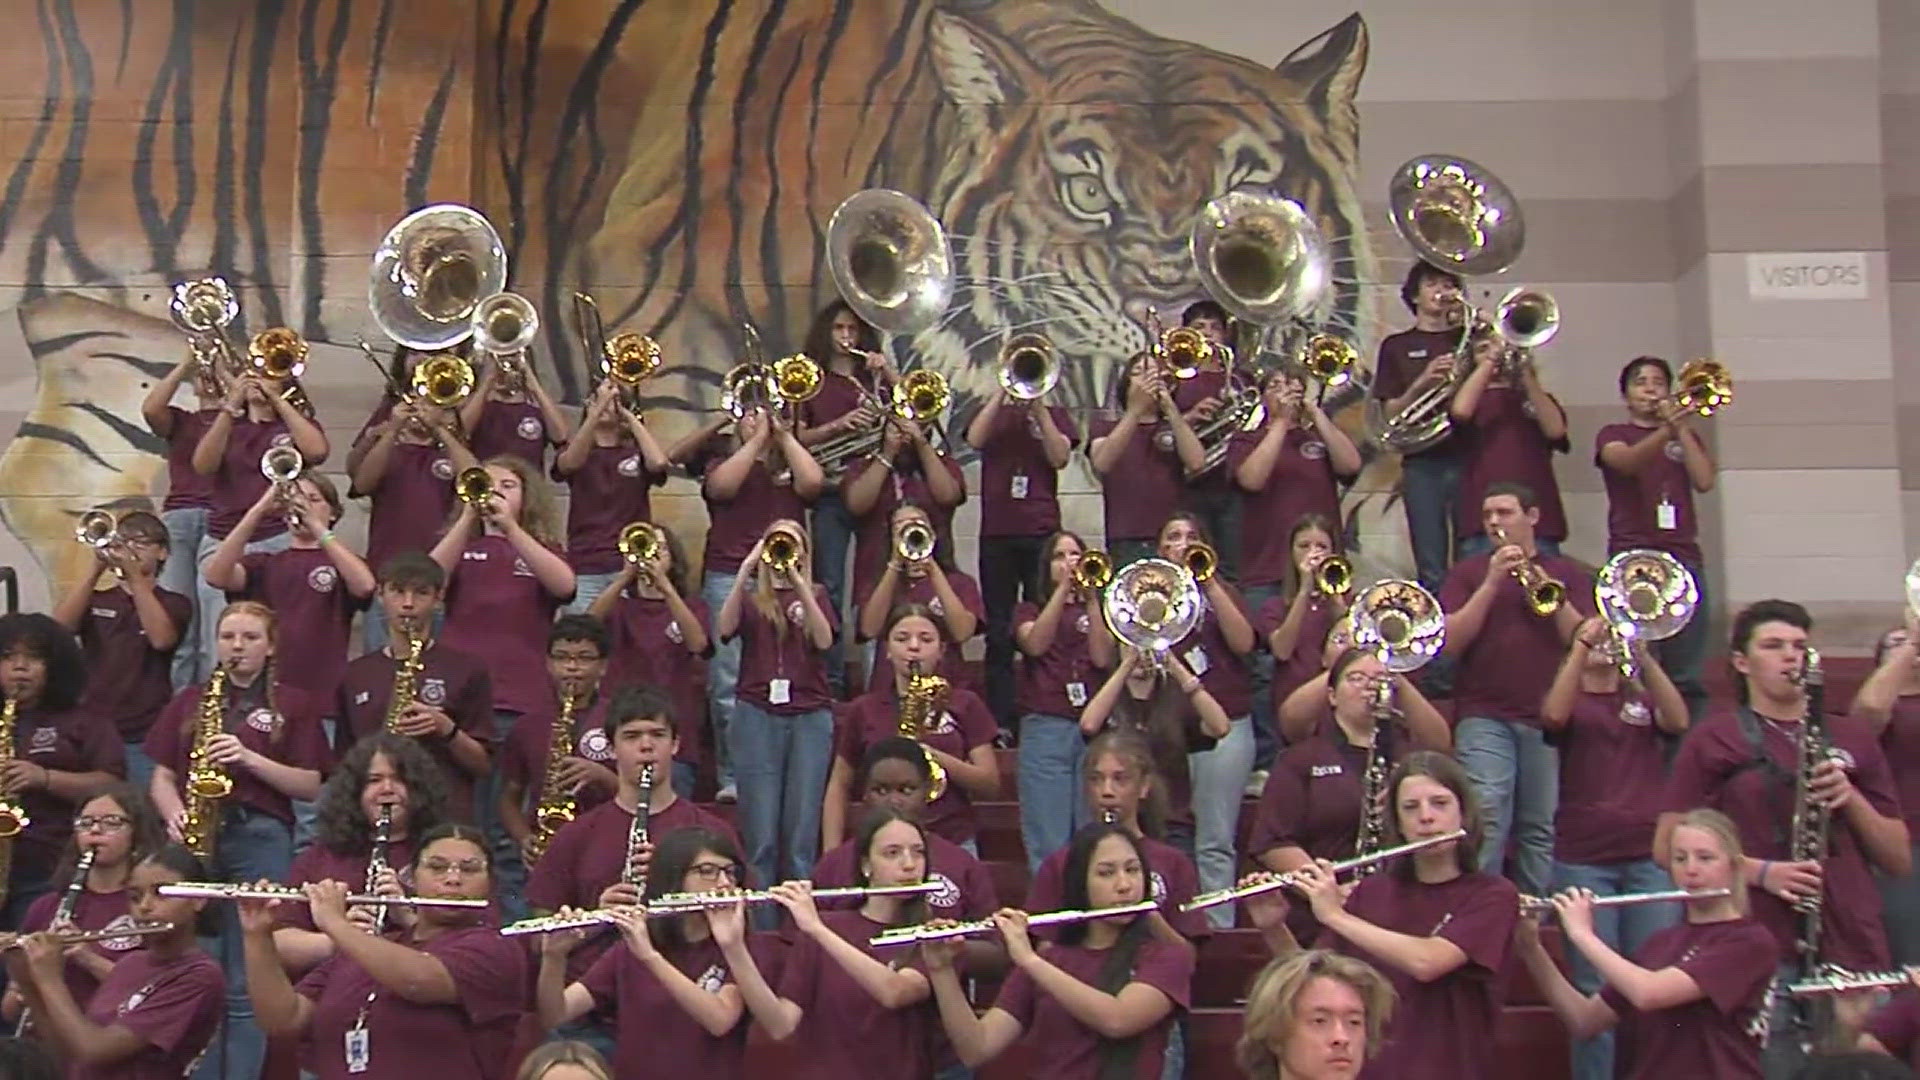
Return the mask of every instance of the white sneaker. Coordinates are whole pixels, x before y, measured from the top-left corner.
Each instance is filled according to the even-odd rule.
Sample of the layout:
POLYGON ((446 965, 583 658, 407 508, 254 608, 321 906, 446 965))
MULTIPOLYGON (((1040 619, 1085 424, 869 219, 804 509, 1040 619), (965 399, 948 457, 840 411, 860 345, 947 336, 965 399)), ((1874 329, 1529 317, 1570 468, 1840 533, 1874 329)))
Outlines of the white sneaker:
POLYGON ((729 783, 719 789, 716 794, 716 801, 720 803, 732 804, 738 801, 737 784, 729 783))
POLYGON ((1243 793, 1248 797, 1257 798, 1261 796, 1269 778, 1269 772, 1265 770, 1255 770, 1250 776, 1243 793))

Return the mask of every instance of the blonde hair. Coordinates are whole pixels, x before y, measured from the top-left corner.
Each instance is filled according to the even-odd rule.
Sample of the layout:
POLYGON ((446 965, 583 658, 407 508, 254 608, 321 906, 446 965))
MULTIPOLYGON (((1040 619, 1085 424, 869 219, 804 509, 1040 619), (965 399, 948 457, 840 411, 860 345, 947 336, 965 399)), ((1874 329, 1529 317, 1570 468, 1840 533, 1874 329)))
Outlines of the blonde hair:
POLYGON ((496 455, 481 462, 482 467, 504 469, 514 474, 519 480, 522 492, 518 521, 525 531, 545 546, 558 549, 563 535, 562 523, 550 489, 535 469, 523 459, 514 455, 496 455))
POLYGON ((1397 1000, 1392 984, 1378 971, 1363 961, 1324 950, 1310 950, 1270 962, 1254 979, 1245 1005, 1242 1034, 1236 1046, 1236 1061, 1250 1080, 1276 1080, 1280 1074, 1280 1058, 1296 1020, 1298 998, 1315 978, 1327 978, 1350 987, 1361 999, 1365 1011, 1366 1053, 1376 1049, 1397 1000))
MULTIPOLYGON (((774 586, 773 572, 763 558, 757 562, 750 599, 755 609, 772 627, 776 642, 783 642, 788 625, 774 586)), ((798 540, 798 557, 804 560, 811 557, 811 538, 804 526, 795 520, 782 518, 771 522, 762 534, 763 541, 777 532, 786 532, 798 540)))
MULTIPOLYGON (((278 619, 273 609, 264 603, 251 600, 233 601, 222 609, 215 621, 216 631, 232 616, 245 615, 259 618, 264 624, 270 649, 277 646, 278 619)), ((267 709, 285 719, 278 709, 275 685, 274 654, 270 650, 258 678, 265 689, 267 709)), ((182 722, 182 730, 189 743, 194 738, 199 717, 198 709, 188 710, 182 722)), ((270 744, 278 745, 284 736, 286 724, 282 722, 269 735, 270 744)))
POLYGON ((611 1072, 605 1060, 593 1047, 581 1041, 563 1040, 547 1043, 535 1049, 524 1060, 516 1076, 516 1080, 540 1080, 557 1065, 566 1064, 576 1065, 601 1080, 612 1080, 611 1072))
MULTIPOLYGON (((1731 901, 1742 916, 1750 913, 1748 886, 1743 862, 1744 854, 1738 827, 1726 814, 1713 809, 1701 807, 1686 811, 1675 821, 1674 828, 1689 827, 1709 834, 1717 840, 1731 865, 1733 874, 1731 901)), ((1669 833, 1669 862, 1671 862, 1671 833, 1669 833)))

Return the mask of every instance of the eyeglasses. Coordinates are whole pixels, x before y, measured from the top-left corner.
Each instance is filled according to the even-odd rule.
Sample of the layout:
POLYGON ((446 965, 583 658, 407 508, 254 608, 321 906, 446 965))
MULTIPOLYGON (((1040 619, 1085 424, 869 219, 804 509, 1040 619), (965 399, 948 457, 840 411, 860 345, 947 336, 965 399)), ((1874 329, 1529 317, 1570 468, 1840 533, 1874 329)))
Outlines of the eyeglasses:
POLYGON ((441 858, 423 859, 420 865, 428 874, 443 875, 455 870, 464 875, 476 875, 487 871, 487 862, 483 859, 451 860, 441 858))
POLYGON ((131 819, 125 815, 109 814, 83 816, 76 818, 74 824, 76 831, 84 832, 89 831, 116 832, 131 826, 131 819))
POLYGON ((703 880, 711 881, 723 878, 737 881, 739 877, 739 867, 735 864, 702 862, 689 866, 687 873, 703 880))

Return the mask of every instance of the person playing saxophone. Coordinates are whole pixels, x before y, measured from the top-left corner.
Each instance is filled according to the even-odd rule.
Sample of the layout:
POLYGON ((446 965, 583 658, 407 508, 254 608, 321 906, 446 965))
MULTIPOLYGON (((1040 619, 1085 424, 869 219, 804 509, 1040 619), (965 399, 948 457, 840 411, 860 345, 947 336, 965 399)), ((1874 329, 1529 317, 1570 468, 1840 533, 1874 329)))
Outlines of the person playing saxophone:
POLYGON ((530 867, 537 862, 560 825, 612 798, 619 788, 610 744, 603 730, 607 703, 602 685, 610 649, 608 631, 598 619, 584 615, 561 616, 549 631, 547 668, 554 690, 549 707, 521 715, 511 731, 499 757, 503 784, 498 809, 503 825, 530 867))

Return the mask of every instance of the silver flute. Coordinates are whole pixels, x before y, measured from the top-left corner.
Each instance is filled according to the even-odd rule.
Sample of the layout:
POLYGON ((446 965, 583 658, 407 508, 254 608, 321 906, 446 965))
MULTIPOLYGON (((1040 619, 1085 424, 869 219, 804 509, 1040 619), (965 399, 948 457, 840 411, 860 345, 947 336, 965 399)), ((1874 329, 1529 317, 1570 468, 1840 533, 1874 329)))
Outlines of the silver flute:
MULTIPOLYGON (((1671 902, 1726 897, 1732 895, 1732 890, 1727 888, 1711 888, 1699 890, 1685 890, 1681 889, 1594 897, 1591 902, 1595 908, 1628 906, 1650 903, 1671 902)), ((1522 894, 1520 898, 1520 909, 1522 914, 1543 914, 1552 912, 1555 906, 1553 898, 1522 894)))
MULTIPOLYGON (((1265 880, 1199 895, 1180 906, 1182 912, 1196 911, 1293 886, 1298 882, 1298 871, 1290 871, 1265 880)), ((1332 871, 1336 875, 1444 843, 1462 839, 1467 835, 1464 829, 1445 834, 1419 839, 1331 864, 1332 871)))
MULTIPOLYGON (((664 894, 642 904, 597 908, 527 919, 503 926, 500 932, 505 936, 541 934, 611 923, 619 911, 642 911, 648 918, 689 913, 743 903, 771 903, 775 898, 770 890, 664 894)), ((915 895, 936 892, 941 885, 931 882, 887 886, 843 887, 814 890, 810 895, 816 900, 864 899, 872 896, 915 895)))
MULTIPOLYGON (((923 924, 894 928, 884 931, 870 939, 870 945, 876 947, 911 945, 929 941, 943 940, 991 933, 996 930, 996 923, 990 919, 937 926, 923 924)), ((1158 909, 1159 904, 1151 899, 1102 909, 1056 911, 1032 914, 1027 921, 1028 927, 1068 924, 1121 916, 1150 913, 1158 909)))
MULTIPOLYGON (((245 899, 307 901, 305 891, 291 886, 248 886, 226 883, 204 882, 181 882, 161 885, 158 890, 160 895, 174 897, 237 900, 245 899)), ((486 909, 491 901, 479 898, 455 898, 356 894, 345 897, 346 906, 406 906, 451 909, 486 909)))
POLYGON ((1811 996, 1846 993, 1858 990, 1905 987, 1912 984, 1916 976, 1920 974, 1920 966, 1885 971, 1857 972, 1827 964, 1815 977, 1787 984, 1787 991, 1794 996, 1811 996))
MULTIPOLYGON (((171 922, 135 924, 113 928, 90 930, 47 931, 63 945, 124 938, 152 936, 170 931, 175 927, 171 922)), ((30 934, 15 935, 0 947, 6 949, 22 948, 30 934)))

